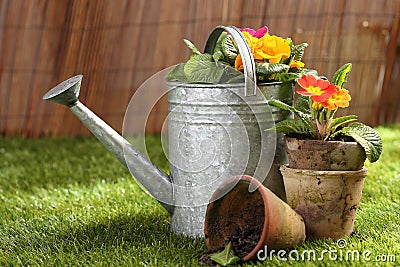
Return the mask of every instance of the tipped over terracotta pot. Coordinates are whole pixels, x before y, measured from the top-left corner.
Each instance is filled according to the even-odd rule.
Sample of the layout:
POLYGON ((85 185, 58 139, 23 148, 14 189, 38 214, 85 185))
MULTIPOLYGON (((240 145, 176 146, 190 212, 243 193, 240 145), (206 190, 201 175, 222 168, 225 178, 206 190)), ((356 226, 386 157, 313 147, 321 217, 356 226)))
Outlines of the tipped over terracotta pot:
POLYGON ((265 249, 265 245, 268 249, 287 249, 303 243, 305 239, 305 226, 302 217, 298 214, 283 201, 257 180, 249 176, 244 175, 233 177, 220 186, 214 193, 207 208, 205 223, 205 238, 208 249, 215 250, 225 247, 230 241, 236 255, 244 261, 257 258, 258 251, 265 249))

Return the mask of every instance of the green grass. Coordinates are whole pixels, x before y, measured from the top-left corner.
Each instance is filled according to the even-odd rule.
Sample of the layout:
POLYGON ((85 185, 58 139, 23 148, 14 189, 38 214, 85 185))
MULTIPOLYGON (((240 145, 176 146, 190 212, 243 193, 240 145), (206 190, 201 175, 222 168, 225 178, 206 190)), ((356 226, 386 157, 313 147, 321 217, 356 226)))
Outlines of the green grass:
MULTIPOLYGON (((174 235, 169 232, 169 216, 157 202, 141 190, 131 176, 113 156, 94 138, 74 138, 29 140, 17 138, 0 138, 0 266, 52 266, 56 265, 83 266, 199 266, 198 260, 206 248, 202 239, 192 239, 174 235)), ((387 267, 400 264, 400 126, 378 127, 384 142, 384 150, 381 160, 373 164, 366 164, 369 170, 355 226, 358 233, 346 239, 347 243, 345 250, 371 251, 370 258, 383 254, 396 256, 396 262, 386 263, 387 267)), ((377 262, 332 260, 326 254, 323 261, 279 261, 277 257, 264 262, 252 263, 259 266, 266 265, 290 266, 365 265, 383 265, 377 262)), ((300 254, 306 250, 315 250, 317 257, 323 250, 338 249, 333 241, 321 241, 307 242, 296 249, 300 254)), ((167 165, 159 147, 155 138, 149 137, 151 158, 166 171, 167 165)))

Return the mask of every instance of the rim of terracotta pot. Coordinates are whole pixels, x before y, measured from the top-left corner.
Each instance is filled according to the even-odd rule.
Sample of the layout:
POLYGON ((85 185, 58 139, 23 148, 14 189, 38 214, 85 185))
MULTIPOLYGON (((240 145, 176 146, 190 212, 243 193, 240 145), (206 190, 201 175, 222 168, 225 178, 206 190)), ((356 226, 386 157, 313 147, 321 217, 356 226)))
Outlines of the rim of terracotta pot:
POLYGON ((323 174, 327 174, 328 176, 329 177, 333 175, 337 175, 339 173, 344 173, 340 175, 346 175, 347 172, 349 175, 353 175, 357 173, 361 173, 366 174, 368 171, 368 169, 364 167, 362 169, 358 170, 331 170, 327 171, 323 170, 316 170, 298 169, 289 167, 286 163, 286 165, 281 165, 280 169, 283 171, 287 170, 292 172, 301 173, 308 173, 323 174))
POLYGON ((306 141, 310 143, 328 143, 337 144, 341 144, 346 143, 344 144, 353 145, 355 146, 360 145, 357 142, 353 141, 346 141, 328 140, 324 140, 312 139, 300 138, 294 137, 290 137, 286 135, 285 136, 284 138, 288 140, 293 140, 306 141))
POLYGON ((289 166, 293 168, 312 170, 340 171, 359 170, 363 168, 366 158, 366 154, 361 145, 354 141, 349 142, 345 141, 330 141, 306 139, 301 139, 293 137, 289 137, 285 136, 285 149, 287 153, 289 166))
MULTIPOLYGON (((265 190, 259 190, 260 186, 263 186, 258 180, 253 177, 246 175, 238 175, 229 179, 220 185, 216 191, 213 194, 210 200, 211 203, 214 199, 218 200, 220 197, 222 192, 226 191, 225 186, 229 188, 228 194, 239 182, 249 182, 249 190, 255 191, 259 192, 262 198, 263 202, 264 217, 264 221, 261 235, 256 245, 246 256, 242 258, 243 261, 247 261, 253 258, 256 254, 264 245, 263 239, 264 241, 267 236, 267 227, 269 223, 269 219, 267 215, 266 207, 268 206, 268 197, 265 190), (234 183, 233 187, 229 184, 234 183)), ((208 234, 208 222, 205 225, 205 233, 208 234)))

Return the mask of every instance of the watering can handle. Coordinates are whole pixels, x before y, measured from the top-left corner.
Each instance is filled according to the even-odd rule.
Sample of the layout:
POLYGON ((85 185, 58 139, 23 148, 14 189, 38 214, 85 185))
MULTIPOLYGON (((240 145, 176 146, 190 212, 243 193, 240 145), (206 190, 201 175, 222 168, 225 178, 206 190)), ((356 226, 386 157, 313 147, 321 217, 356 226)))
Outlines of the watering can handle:
POLYGON ((233 26, 217 26, 210 34, 205 46, 204 52, 209 54, 213 54, 214 50, 216 44, 218 39, 222 32, 226 31, 232 36, 238 47, 242 60, 244 68, 245 78, 245 96, 252 96, 256 95, 257 88, 256 81, 256 71, 254 59, 250 49, 243 35, 239 29, 233 26), (248 77, 250 79, 248 82, 248 77))

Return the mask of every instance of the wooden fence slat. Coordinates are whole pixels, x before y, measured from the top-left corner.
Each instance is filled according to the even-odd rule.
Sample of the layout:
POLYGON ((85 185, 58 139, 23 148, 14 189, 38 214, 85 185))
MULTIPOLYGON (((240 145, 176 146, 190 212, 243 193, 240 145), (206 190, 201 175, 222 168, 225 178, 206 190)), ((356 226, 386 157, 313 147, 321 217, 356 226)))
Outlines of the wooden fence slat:
MULTIPOLYGON (((0 135, 30 137, 75 135, 89 135, 88 131, 76 117, 64 107, 43 101, 41 97, 49 89, 65 79, 78 74, 84 74, 80 99, 115 129, 121 131, 125 110, 132 96, 144 81, 162 69, 187 59, 191 54, 182 41, 185 37, 202 49, 209 33, 217 25, 231 25, 257 28, 267 24, 272 34, 291 38, 296 43, 309 42, 304 58, 307 67, 317 69, 329 78, 340 65, 351 61, 354 66, 347 85, 353 98, 350 108, 343 112, 359 115, 360 120, 371 125, 400 122, 399 100, 400 44, 400 0, 267 0, 206 0, 202 1, 180 0, 149 1, 145 0, 57 0, 1 0, 0 5, 0 135)), ((168 110, 165 99, 154 109, 147 122, 147 132, 160 132, 168 110)), ((154 104, 143 101, 142 105, 146 106, 154 104)))

